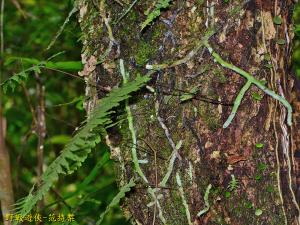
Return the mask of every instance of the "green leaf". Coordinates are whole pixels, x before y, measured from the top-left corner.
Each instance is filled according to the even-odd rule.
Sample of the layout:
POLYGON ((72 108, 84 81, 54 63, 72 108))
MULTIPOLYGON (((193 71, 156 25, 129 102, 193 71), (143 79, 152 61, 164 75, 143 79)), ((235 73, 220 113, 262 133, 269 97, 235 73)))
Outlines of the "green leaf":
POLYGON ((268 61, 272 60, 271 59, 270 53, 269 55, 268 53, 264 55, 264 60, 268 61))
POLYGON ((230 198, 231 194, 229 191, 226 191, 225 193, 225 197, 228 198, 230 198))
POLYGON ((258 166, 258 170, 262 172, 266 170, 267 166, 267 165, 263 163, 259 163, 258 166))
POLYGON ((71 137, 67 135, 58 135, 51 137, 48 141, 49 143, 54 144, 59 144, 63 145, 66 144, 70 141, 71 137))
POLYGON ((273 19, 274 24, 279 25, 283 24, 282 23, 282 18, 279 16, 275 16, 273 19))
POLYGON ((8 57, 5 61, 5 66, 7 66, 17 61, 20 61, 23 65, 27 65, 30 66, 39 64, 42 62, 39 60, 34 58, 30 58, 22 57, 10 56, 12 57, 8 57))
POLYGON ((77 102, 75 106, 76 106, 76 109, 80 110, 78 111, 83 111, 84 109, 83 102, 83 98, 82 98, 78 101, 77 102))
POLYGON ((25 71, 27 70, 24 70, 17 74, 15 74, 8 79, 4 81, 1 85, 4 93, 6 94, 9 88, 13 91, 15 90, 15 88, 23 82, 27 80, 28 76, 26 72, 25 71))
POLYGON ((126 193, 130 191, 132 187, 134 187, 136 185, 133 178, 129 181, 130 182, 122 187, 121 188, 119 192, 113 199, 109 205, 107 207, 105 211, 101 214, 99 219, 96 224, 96 225, 100 225, 101 224, 103 220, 105 215, 114 207, 118 205, 119 205, 120 202, 122 198, 124 198, 126 193))
POLYGON ((151 24, 156 18, 160 16, 161 10, 164 9, 168 8, 172 0, 158 0, 158 1, 155 6, 153 10, 152 10, 149 14, 148 9, 146 13, 145 13, 147 16, 146 20, 141 24, 141 30, 144 30, 144 28, 151 24))
POLYGON ((260 181, 262 179, 262 175, 259 174, 255 176, 255 180, 258 181, 260 181))
POLYGON ((264 144, 262 143, 258 143, 254 146, 256 146, 256 148, 263 148, 264 146, 264 144))
POLYGON ((197 93, 199 90, 199 88, 197 87, 193 87, 188 93, 184 93, 184 94, 180 96, 180 101, 183 102, 187 101, 193 98, 194 98, 194 97, 197 93))
POLYGON ((251 202, 247 202, 245 206, 247 206, 245 207, 249 209, 253 208, 253 203, 251 202))
POLYGON ((258 216, 262 215, 263 211, 260 209, 256 209, 255 211, 255 215, 258 216))
POLYGON ((60 62, 47 62, 45 65, 45 67, 50 69, 65 70, 74 71, 78 71, 83 69, 83 65, 82 65, 81 61, 64 61, 60 62))
POLYGON ((252 95, 253 98, 258 101, 262 100, 262 96, 256 92, 253 92, 252 95))

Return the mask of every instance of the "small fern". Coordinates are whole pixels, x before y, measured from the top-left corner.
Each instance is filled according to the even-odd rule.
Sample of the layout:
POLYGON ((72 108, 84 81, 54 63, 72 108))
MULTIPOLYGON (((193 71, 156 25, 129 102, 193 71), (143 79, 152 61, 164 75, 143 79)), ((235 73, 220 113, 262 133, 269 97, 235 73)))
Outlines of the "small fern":
POLYGON ((22 83, 26 81, 28 77, 27 72, 26 74, 23 70, 21 73, 15 74, 9 79, 5 81, 1 84, 3 89, 3 92, 6 94, 9 88, 13 91, 14 91, 16 87, 20 85, 22 83))
POLYGON ((231 181, 229 183, 228 188, 231 192, 235 191, 238 187, 239 186, 239 182, 235 177, 234 175, 231 175, 231 181))
POLYGON ((155 5, 153 10, 149 13, 148 12, 146 20, 141 24, 141 30, 142 30, 150 24, 158 17, 160 16, 162 8, 163 9, 165 9, 169 7, 172 0, 158 0, 158 1, 155 5))
POLYGON ((14 92, 15 88, 24 82, 28 79, 28 75, 32 73, 41 73, 41 69, 46 69, 60 71, 60 70, 77 71, 82 69, 82 65, 80 61, 71 61, 53 62, 48 60, 46 61, 41 61, 37 59, 32 58, 14 57, 10 57, 7 61, 6 59, 5 65, 8 65, 18 60, 20 60, 23 66, 23 64, 27 66, 30 65, 34 65, 32 66, 27 68, 16 74, 15 74, 0 84, 2 87, 4 93, 6 93, 10 89, 14 92))
POLYGON ((130 93, 138 90, 150 80, 149 76, 137 77, 134 81, 129 82, 120 88, 112 90, 108 96, 100 100, 100 102, 91 113, 89 119, 84 121, 82 127, 65 147, 60 156, 55 159, 50 165, 42 176, 42 185, 35 190, 35 187, 32 188, 28 196, 15 205, 17 213, 23 216, 27 215, 33 208, 40 199, 47 193, 50 188, 59 177, 61 175, 71 174, 80 167, 94 147, 101 141, 99 133, 103 131, 103 127, 107 126, 112 122, 109 115, 113 113, 112 109, 119 106, 120 102, 130 97, 130 93))

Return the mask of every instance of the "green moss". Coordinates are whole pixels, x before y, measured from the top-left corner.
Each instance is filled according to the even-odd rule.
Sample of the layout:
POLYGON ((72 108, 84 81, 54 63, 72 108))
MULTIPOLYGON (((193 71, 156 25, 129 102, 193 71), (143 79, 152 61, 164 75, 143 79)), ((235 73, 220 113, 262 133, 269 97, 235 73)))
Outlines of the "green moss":
POLYGON ((218 81, 223 84, 224 83, 226 83, 227 79, 225 75, 224 74, 224 73, 221 69, 217 68, 213 70, 213 73, 218 81))
POLYGON ((156 26, 155 27, 152 34, 152 38, 155 39, 159 38, 163 32, 162 33, 163 29, 163 25, 161 24, 159 24, 156 26))
POLYGON ((165 210, 165 212, 169 212, 169 214, 167 216, 166 214, 167 224, 178 225, 185 224, 186 222, 186 218, 185 209, 182 203, 182 200, 178 190, 174 190, 171 195, 172 203, 170 204, 166 203, 164 206, 165 210))
POLYGON ((136 60, 137 64, 141 65, 145 65, 149 60, 155 53, 156 52, 156 48, 150 43, 144 41, 140 41, 137 47, 136 54, 134 55, 136 60))
POLYGON ((138 13, 136 11, 132 10, 131 10, 128 15, 128 19, 131 21, 136 21, 139 17, 138 13))
POLYGON ((202 105, 204 106, 200 107, 199 114, 200 112, 200 116, 204 121, 208 127, 208 129, 212 131, 215 131, 222 126, 221 125, 219 118, 217 116, 215 111, 216 109, 209 105, 207 108, 207 105, 202 105))
POLYGON ((204 2, 204 0, 196 0, 196 5, 202 6, 204 2))

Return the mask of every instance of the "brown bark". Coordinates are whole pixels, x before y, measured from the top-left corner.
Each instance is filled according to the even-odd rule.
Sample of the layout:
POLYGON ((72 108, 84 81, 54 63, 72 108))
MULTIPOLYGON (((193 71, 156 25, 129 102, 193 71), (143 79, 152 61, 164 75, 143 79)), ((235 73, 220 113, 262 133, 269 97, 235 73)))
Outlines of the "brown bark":
MULTIPOLYGON (((203 48, 193 57, 183 64, 156 72, 150 84, 155 90, 155 95, 145 90, 137 95, 131 103, 137 141, 138 159, 147 159, 147 164, 140 164, 142 170, 147 177, 148 183, 141 180, 134 191, 125 201, 124 210, 132 215, 133 221, 139 224, 190 224, 212 224, 300 224, 299 213, 299 163, 299 121, 299 92, 290 71, 290 63, 292 43, 292 14, 293 4, 292 0, 260 1, 203 1, 199 0, 173 1, 171 7, 161 13, 160 18, 142 32, 139 25, 145 20, 144 11, 154 6, 152 1, 139 1, 119 23, 115 23, 122 13, 123 8, 115 1, 106 1, 105 13, 96 1, 81 0, 79 4, 80 10, 80 20, 84 39, 83 58, 86 67, 82 73, 88 82, 87 93, 90 100, 86 104, 89 112, 97 97, 101 99, 104 90, 108 90, 121 83, 121 77, 118 70, 118 59, 123 58, 131 77, 147 73, 146 64, 170 63, 183 58, 193 49, 211 26, 217 27, 217 33, 208 40, 215 50, 227 61, 251 73, 255 78, 267 81, 267 86, 291 102, 294 111, 292 128, 286 124, 286 108, 254 86, 247 92, 231 125, 225 129, 221 127, 231 112, 232 104, 245 81, 240 75, 224 68, 214 60, 207 49, 203 48), (182 141, 168 185, 162 188, 157 185, 165 176, 174 146, 182 141), (208 198, 210 205, 209 210, 200 216, 196 216, 205 206, 204 194, 209 184, 213 185, 208 198), (180 102, 180 96, 197 86, 199 90, 192 100, 185 102, 180 102), (96 65, 110 43, 112 47, 110 53, 101 65, 96 65), (228 188, 234 176, 239 181, 235 188, 228 188), (113 40, 108 34, 107 20, 111 22, 113 40), (281 22, 276 24, 272 20, 277 16, 281 16, 281 22), (176 178, 181 177, 182 187, 176 178), (158 200, 154 201, 151 189, 158 200), (257 94, 263 97, 260 101, 257 94)), ((132 164, 132 138, 128 128, 127 120, 123 120, 110 134, 110 138, 117 141, 111 146, 112 156, 117 161, 116 165, 120 185, 124 184, 132 177, 138 177, 132 164)))
MULTIPOLYGON (((38 139, 37 152, 37 169, 38 185, 41 185, 42 179, 43 170, 44 158, 44 146, 46 134, 46 130, 45 111, 45 86, 44 86, 38 73, 36 73, 35 76, 36 80, 36 84, 37 96, 38 101, 36 109, 36 119, 33 120, 36 121, 35 127, 36 125, 35 131, 37 135, 38 139)), ((39 209, 43 209, 44 205, 44 200, 43 198, 38 202, 38 207, 39 209)), ((41 224, 43 223, 38 223, 41 224)))
POLYGON ((10 225, 11 223, 10 221, 6 221, 5 219, 5 215, 9 214, 13 207, 14 202, 13 193, 12 181, 10 167, 10 161, 9 154, 6 148, 5 143, 5 129, 4 118, 2 117, 2 113, 0 110, 0 194, 1 210, 3 217, 4 225, 10 225))

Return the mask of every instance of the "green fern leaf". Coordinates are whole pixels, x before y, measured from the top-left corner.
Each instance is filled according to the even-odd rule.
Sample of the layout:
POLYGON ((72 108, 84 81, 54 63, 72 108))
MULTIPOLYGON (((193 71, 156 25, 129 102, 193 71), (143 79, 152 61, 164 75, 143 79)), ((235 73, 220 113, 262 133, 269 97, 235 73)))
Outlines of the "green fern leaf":
POLYGON ((13 91, 14 91, 16 87, 27 80, 28 76, 27 71, 21 71, 21 72, 12 76, 7 80, 6 80, 2 83, 1 84, 4 93, 8 93, 7 92, 9 88, 13 91))
POLYGON ((107 97, 103 98, 93 111, 88 119, 83 123, 82 127, 65 147, 60 156, 55 159, 49 166, 42 177, 42 185, 36 189, 33 187, 28 196, 15 205, 17 213, 23 216, 27 215, 33 209, 36 204, 48 191, 58 179, 60 175, 64 175, 71 174, 81 166, 91 151, 101 140, 99 133, 101 130, 112 122, 109 115, 113 113, 112 109, 118 106, 123 101, 129 98, 131 93, 138 90, 146 84, 146 82, 150 80, 150 76, 148 74, 147 76, 139 77, 132 81, 117 89, 112 90, 110 94, 107 97))
POLYGON ((14 92, 15 88, 27 80, 29 74, 33 72, 40 74, 41 73, 41 69, 58 70, 71 71, 77 71, 82 70, 83 66, 81 62, 79 61, 62 61, 56 62, 48 61, 41 61, 37 59, 32 58, 16 57, 10 57, 10 58, 6 60, 5 65, 9 65, 13 63, 18 60, 21 61, 22 65, 28 66, 30 65, 34 65, 32 66, 27 68, 16 74, 15 74, 0 84, 2 86, 4 94, 5 93, 7 93, 7 90, 10 89, 14 92))
POLYGON ((162 8, 163 9, 165 9, 169 7, 172 0, 158 0, 158 1, 155 5, 155 7, 152 12, 150 12, 147 16, 146 20, 141 24, 141 30, 142 30, 150 24, 158 17, 160 16, 162 8))
POLYGON ((235 191, 238 187, 239 186, 239 182, 235 177, 234 175, 231 175, 231 181, 229 183, 228 188, 231 192, 235 191))

